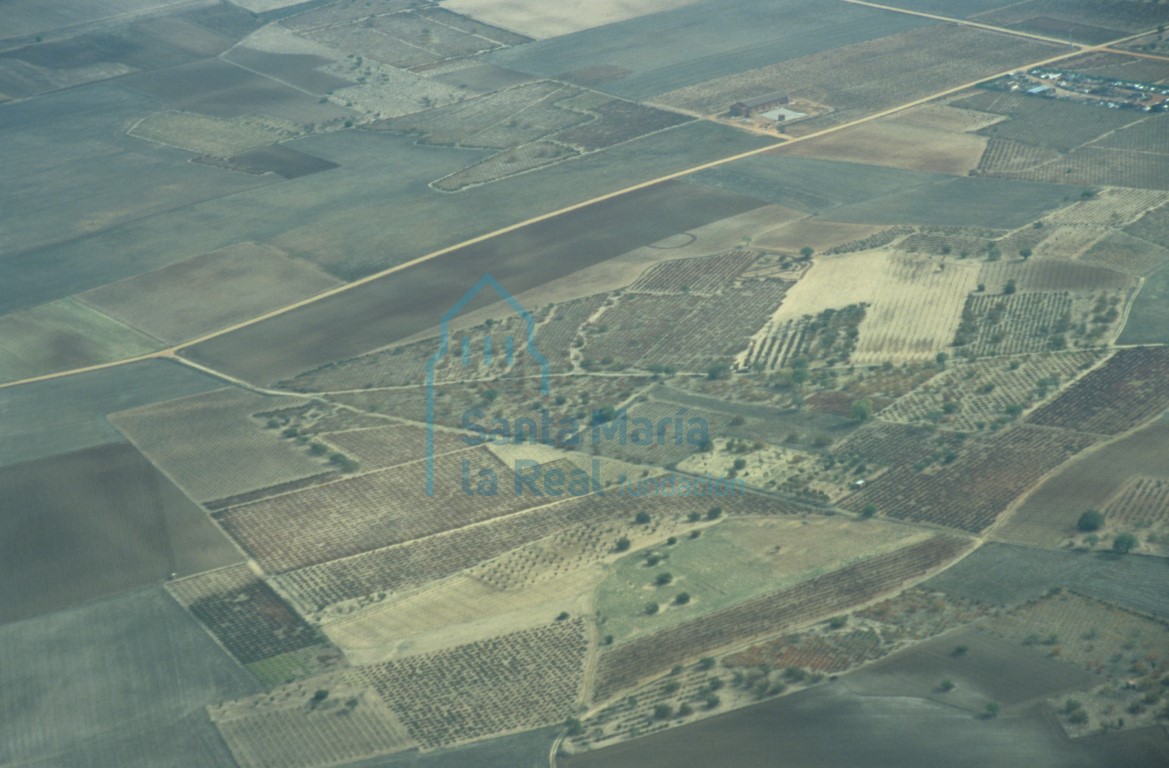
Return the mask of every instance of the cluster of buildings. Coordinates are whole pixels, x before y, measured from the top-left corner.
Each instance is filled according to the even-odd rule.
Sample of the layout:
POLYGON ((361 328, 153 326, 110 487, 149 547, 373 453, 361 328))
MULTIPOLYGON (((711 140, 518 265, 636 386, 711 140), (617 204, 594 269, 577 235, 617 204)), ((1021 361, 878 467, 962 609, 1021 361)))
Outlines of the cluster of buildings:
POLYGON ((1036 68, 1024 73, 1020 72, 1014 73, 987 84, 991 88, 1022 93, 1029 96, 1052 98, 1062 98, 1113 109, 1133 109, 1146 112, 1169 111, 1169 85, 1144 83, 1114 79, 1088 73, 1042 68, 1036 68))

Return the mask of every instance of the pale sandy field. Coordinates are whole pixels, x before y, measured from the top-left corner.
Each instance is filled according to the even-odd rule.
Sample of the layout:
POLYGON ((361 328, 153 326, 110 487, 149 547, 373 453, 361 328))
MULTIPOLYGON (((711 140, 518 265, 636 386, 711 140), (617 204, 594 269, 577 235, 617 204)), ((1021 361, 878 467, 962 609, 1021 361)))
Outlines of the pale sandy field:
MULTIPOLYGON (((545 0, 452 0, 444 3, 444 7, 488 23, 538 39, 548 38, 624 20, 693 4, 697 0, 558 0, 552 3, 545 0)), ((266 0, 248 0, 258 2, 266 0)))

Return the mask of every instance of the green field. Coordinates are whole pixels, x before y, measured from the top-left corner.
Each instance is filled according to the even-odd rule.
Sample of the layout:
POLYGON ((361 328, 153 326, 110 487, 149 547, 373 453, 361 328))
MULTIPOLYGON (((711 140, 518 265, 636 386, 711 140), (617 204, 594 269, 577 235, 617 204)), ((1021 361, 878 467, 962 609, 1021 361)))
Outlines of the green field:
POLYGON ((1160 344, 1169 343, 1169 266, 1163 266, 1145 279, 1130 310, 1128 318, 1118 340, 1119 344, 1160 344))
POLYGON ((73 299, 64 299, 31 309, 0 317, 0 381, 10 381, 137 356, 153 351, 161 346, 157 341, 73 299))

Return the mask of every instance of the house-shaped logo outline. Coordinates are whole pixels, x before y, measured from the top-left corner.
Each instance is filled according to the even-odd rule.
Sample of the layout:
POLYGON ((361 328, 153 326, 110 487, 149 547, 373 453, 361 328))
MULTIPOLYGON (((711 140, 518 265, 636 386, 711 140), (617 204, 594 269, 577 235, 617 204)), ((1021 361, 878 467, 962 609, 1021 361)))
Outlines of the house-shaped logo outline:
POLYGON ((535 345, 536 323, 530 312, 519 302, 489 273, 485 273, 442 317, 440 325, 440 338, 439 349, 428 359, 426 369, 426 492, 429 497, 434 495, 434 474, 435 452, 434 437, 435 415, 435 370, 438 363, 449 354, 450 340, 450 322, 485 288, 490 287, 524 320, 526 328, 525 350, 541 367, 541 395, 547 395, 550 391, 550 365, 535 345))

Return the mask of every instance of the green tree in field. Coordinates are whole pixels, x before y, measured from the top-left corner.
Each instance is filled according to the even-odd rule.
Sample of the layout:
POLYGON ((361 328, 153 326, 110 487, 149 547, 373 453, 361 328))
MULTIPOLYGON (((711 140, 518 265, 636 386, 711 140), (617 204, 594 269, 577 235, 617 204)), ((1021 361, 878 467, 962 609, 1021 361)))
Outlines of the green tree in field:
POLYGON ((655 706, 653 715, 656 720, 665 720, 670 718, 673 714, 673 707, 667 703, 660 703, 655 706))
POLYGON ((649 523, 651 519, 649 514, 644 511, 639 511, 635 516, 634 520, 636 524, 645 525, 649 523))
POLYGON ((987 718, 994 718, 1000 713, 1000 705, 996 702, 988 702, 985 707, 985 714, 987 718))
POLYGON ((862 398, 852 402, 850 410, 851 418, 856 421, 863 422, 868 420, 872 415, 872 401, 868 398, 862 398))
POLYGON ((644 610, 645 614, 650 616, 654 615, 658 613, 660 608, 657 602, 649 602, 644 606, 644 610))
POLYGON ((567 736, 572 737, 579 735, 583 732, 584 728, 580 719, 571 716, 565 723, 566 733, 567 736))
POLYGON ((690 601, 690 595, 686 592, 680 592, 675 598, 675 603, 680 606, 688 604, 690 601))
POLYGON ((1138 543, 1136 536, 1131 533, 1125 532, 1116 535, 1113 540, 1112 549, 1116 552, 1122 554, 1126 554, 1132 550, 1138 543))
POLYGON ((949 358, 948 354, 944 352, 938 352, 935 358, 935 361, 938 367, 944 369, 947 362, 949 358))
POLYGON ((865 519, 869 519, 873 517, 877 514, 877 507, 872 503, 864 505, 866 506, 861 510, 861 517, 865 519))
POLYGON ((1098 511, 1093 509, 1089 509, 1082 514, 1077 523, 1077 530, 1087 533, 1097 531, 1102 527, 1104 520, 1103 515, 1098 511))
POLYGON ((629 550, 631 546, 631 542, 628 538, 623 536, 617 542, 615 548, 617 552, 624 552, 629 550))
POLYGON ((655 579, 655 585, 660 586, 664 586, 670 584, 673 580, 673 576, 668 572, 662 572, 657 575, 655 579))
POLYGON ((814 249, 809 246, 805 246, 800 249, 800 256, 804 259, 810 259, 814 253, 814 249))

